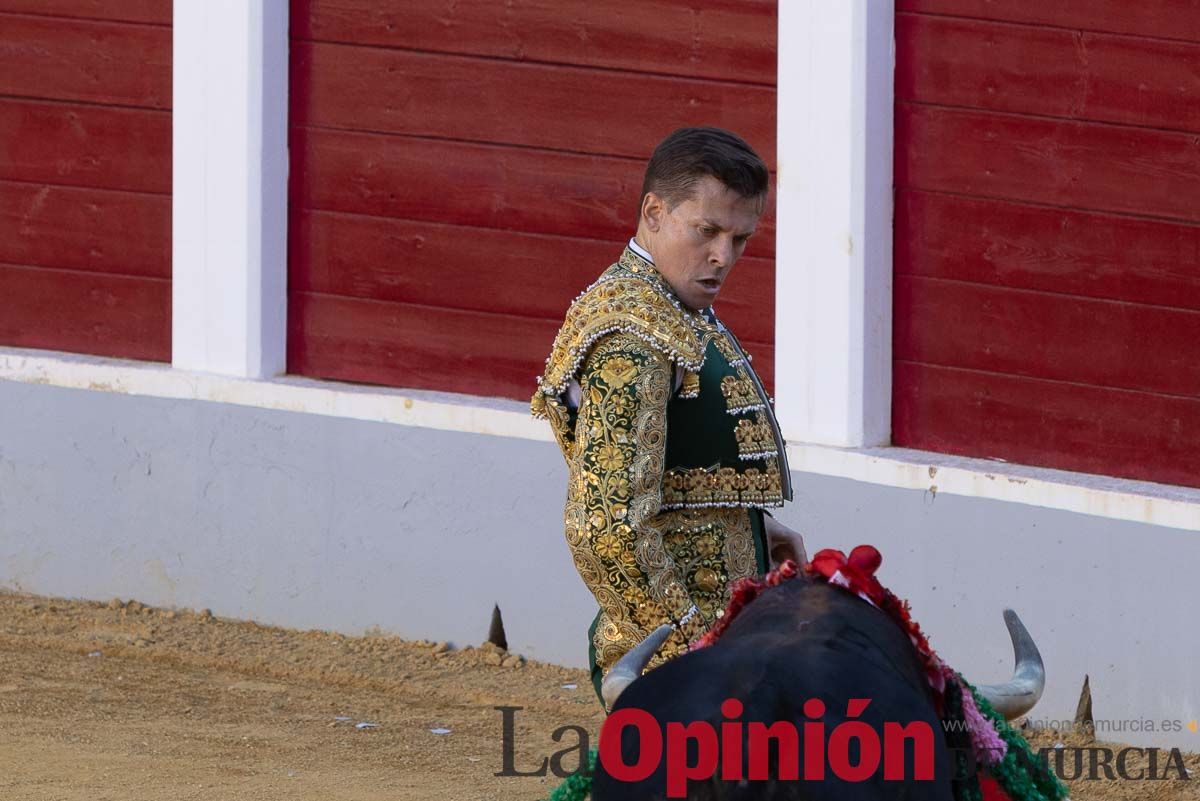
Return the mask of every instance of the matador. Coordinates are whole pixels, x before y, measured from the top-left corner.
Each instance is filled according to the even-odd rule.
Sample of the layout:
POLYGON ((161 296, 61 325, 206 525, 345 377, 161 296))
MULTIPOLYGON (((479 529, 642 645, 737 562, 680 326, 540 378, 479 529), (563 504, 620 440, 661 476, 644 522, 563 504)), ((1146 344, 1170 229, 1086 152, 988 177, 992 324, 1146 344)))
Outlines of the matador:
POLYGON ((532 400, 532 413, 548 420, 569 468, 564 531, 573 563, 600 607, 588 632, 589 660, 597 695, 606 670, 664 621, 676 629, 650 662, 649 669, 684 652, 723 613, 734 581, 766 572, 775 542, 796 546, 784 555, 804 559, 801 537, 763 514, 792 497, 786 452, 771 400, 743 347, 712 310, 711 302, 759 221, 766 188, 766 167, 741 139, 721 129, 695 128, 678 130, 658 146, 647 168, 638 231, 617 259, 570 305, 532 400))

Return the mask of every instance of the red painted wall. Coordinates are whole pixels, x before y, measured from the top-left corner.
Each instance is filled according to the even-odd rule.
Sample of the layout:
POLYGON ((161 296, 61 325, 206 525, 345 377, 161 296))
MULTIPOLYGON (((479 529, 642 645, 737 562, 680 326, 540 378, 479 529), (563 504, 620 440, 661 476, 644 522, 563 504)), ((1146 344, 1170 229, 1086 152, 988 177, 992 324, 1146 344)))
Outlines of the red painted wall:
POLYGON ((171 106, 171 0, 0 0, 0 344, 154 360, 170 360, 171 106))
MULTIPOLYGON (((289 274, 289 371, 315 377, 528 399, 568 303, 616 258, 635 226, 642 171, 653 146, 675 127, 711 123, 740 132, 774 166, 775 112, 775 1, 747 0, 690 3, 673 0, 463 0, 453 5, 401 0, 292 0, 291 155, 289 274)), ((718 304, 718 311, 756 357, 768 380, 773 374, 773 214, 750 245, 718 304)))
POLYGON ((897 445, 1200 487, 1200 71, 1200 5, 1189 0, 1070 0, 1056 4, 1037 0, 899 0, 897 4, 895 297, 893 438, 897 445))

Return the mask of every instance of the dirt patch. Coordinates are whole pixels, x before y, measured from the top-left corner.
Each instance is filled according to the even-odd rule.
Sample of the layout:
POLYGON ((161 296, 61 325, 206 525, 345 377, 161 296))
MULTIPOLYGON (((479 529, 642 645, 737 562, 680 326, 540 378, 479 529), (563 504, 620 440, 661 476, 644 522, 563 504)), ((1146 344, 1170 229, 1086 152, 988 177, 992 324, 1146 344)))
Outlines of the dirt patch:
MULTIPOLYGON (((496 777, 504 768, 502 706, 514 707, 512 767, 528 773, 556 752, 577 745, 577 734, 567 731, 557 743, 551 734, 562 726, 578 725, 594 739, 603 717, 585 672, 525 659, 487 647, 456 649, 386 636, 349 637, 322 631, 297 631, 213 617, 210 613, 156 609, 134 602, 101 604, 0 593, 0 798, 29 801, 184 801, 188 799, 395 801, 515 800, 543 798, 560 780, 554 776, 496 777)), ((1076 782, 1072 797, 1108 801, 1200 798, 1200 757, 1187 757, 1195 782, 1076 782)), ((1039 731, 1033 739, 1038 746, 1083 745, 1083 739, 1039 731)), ((564 764, 573 768, 579 758, 568 754, 564 764)))
POLYGON ((574 724, 596 733, 603 717, 585 672, 531 661, 487 648, 437 651, 436 645, 384 636, 348 637, 321 631, 296 631, 213 617, 208 613, 154 609, 135 602, 103 604, 0 594, 0 798, 26 801, 168 799, 389 799, 537 799, 558 783, 557 777, 495 777, 503 769, 502 716, 494 707, 515 705, 513 766, 522 771, 534 770, 543 758, 575 743, 572 735, 556 744, 550 735, 559 725, 574 724))
POLYGON ((1079 780, 1065 782, 1070 789, 1070 798, 1079 801, 1193 801, 1200 798, 1200 754, 1181 753, 1186 779, 1173 778, 1179 774, 1175 766, 1168 767, 1169 749, 1160 749, 1155 758, 1154 775, 1162 778, 1150 779, 1150 756, 1146 749, 1140 752, 1130 750, 1126 755, 1127 776, 1143 775, 1143 780, 1122 780, 1116 770, 1116 761, 1126 745, 1100 740, 1074 732, 1038 731, 1025 734, 1035 749, 1063 749, 1061 775, 1066 777, 1081 776, 1079 780), (1105 752, 1109 753, 1107 772, 1112 774, 1112 779, 1106 779, 1105 752))

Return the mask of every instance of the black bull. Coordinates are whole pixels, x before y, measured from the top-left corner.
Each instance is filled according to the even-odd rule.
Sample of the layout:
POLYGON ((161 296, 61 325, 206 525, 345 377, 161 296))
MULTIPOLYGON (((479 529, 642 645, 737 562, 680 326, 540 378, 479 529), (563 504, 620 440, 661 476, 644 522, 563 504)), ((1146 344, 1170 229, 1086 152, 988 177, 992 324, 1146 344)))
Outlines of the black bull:
MULTIPOLYGON (((884 739, 885 723, 927 725, 933 731, 924 752, 932 751, 933 779, 915 777, 917 745, 904 745, 903 779, 885 778, 882 764, 868 780, 848 780, 835 774, 826 758, 823 778, 809 778, 802 754, 799 760, 802 779, 781 778, 778 745, 768 750, 767 779, 727 779, 723 762, 710 777, 687 782, 687 799, 803 799, 949 801, 952 797, 953 760, 918 653, 905 632, 884 613, 849 592, 804 576, 767 590, 745 608, 714 645, 678 657, 638 677, 670 628, 663 626, 609 671, 605 686, 613 720, 621 710, 645 710, 664 734, 663 756, 652 774, 638 782, 616 779, 606 767, 603 750, 593 783, 593 801, 647 801, 668 798, 667 723, 706 722, 723 734, 722 724, 740 723, 742 772, 733 774, 748 778, 751 722, 792 721, 800 733, 805 722, 820 721, 825 739, 845 720, 864 721, 884 739), (734 721, 720 710, 723 700, 737 698, 745 706, 734 721), (824 714, 815 718, 802 707, 812 697, 824 702, 824 714), (848 715, 850 699, 870 699, 866 709, 854 717, 848 715)), ((1005 612, 1018 662, 1013 679, 1004 685, 979 689, 1007 718, 1027 712, 1039 698, 1045 679, 1038 650, 1013 612, 1005 612)), ((626 725, 620 737, 622 765, 637 766, 642 745, 639 729, 626 725)), ((697 765, 700 753, 696 742, 687 743, 687 764, 697 765)), ((851 765, 862 755, 855 744, 848 749, 851 765)), ((950 738, 965 747, 965 733, 950 738)))

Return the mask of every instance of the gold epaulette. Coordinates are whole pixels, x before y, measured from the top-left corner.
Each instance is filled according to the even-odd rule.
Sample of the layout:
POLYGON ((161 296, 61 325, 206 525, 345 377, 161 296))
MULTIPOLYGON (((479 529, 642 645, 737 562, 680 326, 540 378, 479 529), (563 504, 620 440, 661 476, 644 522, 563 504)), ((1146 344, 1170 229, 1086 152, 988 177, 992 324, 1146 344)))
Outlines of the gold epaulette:
POLYGON ((543 374, 537 378, 538 389, 531 401, 531 412, 538 417, 547 417, 547 401, 562 394, 594 343, 605 334, 621 331, 640 338, 665 355, 669 360, 685 368, 685 388, 692 389, 696 379, 687 380, 690 375, 698 374, 704 364, 704 352, 717 330, 700 317, 686 312, 646 281, 635 277, 610 277, 606 274, 578 297, 572 304, 556 337, 543 374))

